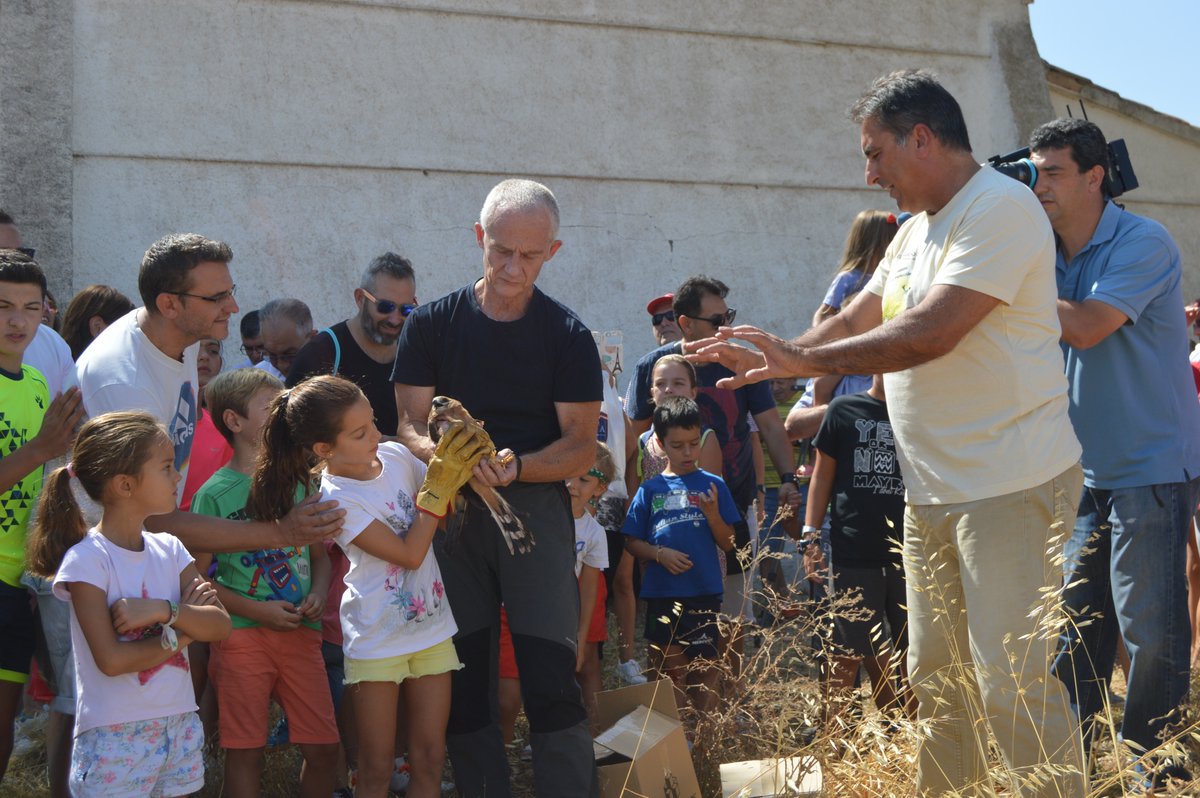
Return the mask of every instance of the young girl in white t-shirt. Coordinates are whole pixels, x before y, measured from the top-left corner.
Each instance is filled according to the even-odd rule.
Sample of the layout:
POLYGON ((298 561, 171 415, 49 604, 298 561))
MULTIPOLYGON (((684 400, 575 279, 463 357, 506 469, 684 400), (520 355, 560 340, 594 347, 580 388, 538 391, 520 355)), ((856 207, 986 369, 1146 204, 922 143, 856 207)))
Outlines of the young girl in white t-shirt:
POLYGON ((173 796, 192 794, 204 785, 203 737, 189 671, 188 642, 221 640, 231 632, 230 618, 218 601, 212 584, 202 579, 184 545, 171 534, 144 531, 145 518, 175 510, 179 474, 174 465, 175 451, 166 431, 151 415, 141 412, 116 412, 95 417, 83 425, 74 444, 71 465, 56 470, 45 483, 29 548, 29 570, 52 579, 55 596, 71 604, 70 623, 76 670, 75 738, 70 771, 70 791, 77 798, 144 795, 173 796), (98 525, 88 531, 70 485, 72 475, 104 511, 98 525))
POLYGON ((457 630, 435 558, 430 552, 433 535, 454 494, 471 477, 471 469, 491 449, 487 442, 457 423, 443 436, 428 467, 399 443, 382 443, 369 402, 355 384, 334 376, 319 376, 306 381, 273 400, 264 431, 264 442, 246 511, 253 518, 282 517, 293 505, 296 484, 311 485, 310 457, 321 460, 320 491, 346 511, 344 526, 336 539, 350 561, 340 611, 345 662, 345 681, 352 696, 359 738, 357 798, 386 798, 394 765, 397 704, 403 687, 408 724, 409 798, 432 798, 440 795, 451 687, 450 672, 461 667, 451 639, 457 630))

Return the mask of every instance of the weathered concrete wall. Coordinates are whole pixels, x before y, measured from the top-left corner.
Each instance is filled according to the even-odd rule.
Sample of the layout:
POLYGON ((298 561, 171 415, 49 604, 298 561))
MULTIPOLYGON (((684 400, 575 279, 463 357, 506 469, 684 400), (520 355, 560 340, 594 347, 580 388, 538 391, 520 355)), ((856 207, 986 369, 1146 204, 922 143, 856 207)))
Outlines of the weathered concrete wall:
POLYGON ((37 259, 47 271, 53 293, 64 303, 72 296, 72 150, 71 146, 74 33, 73 28, 73 0, 3 0, 0 4, 0 206, 16 219, 27 246, 37 249, 37 259))
POLYGON ((1153 218, 1166 226, 1180 247, 1183 262, 1185 296, 1189 301, 1200 295, 1200 130, 1181 120, 1128 100, 1083 78, 1050 65, 1045 66, 1054 116, 1065 116, 1068 105, 1073 115, 1081 116, 1081 97, 1089 119, 1097 124, 1109 139, 1125 139, 1139 187, 1119 199, 1132 212, 1153 218))
MULTIPOLYGON (((169 231, 192 230, 228 240, 234 248, 239 299, 247 310, 285 292, 309 300, 319 322, 332 322, 348 313, 351 283, 372 255, 391 248, 414 259, 421 298, 430 299, 475 278, 481 268, 470 228, 487 189, 504 175, 541 178, 555 190, 563 207, 563 251, 544 272, 543 283, 597 329, 625 329, 628 359, 652 344, 644 302, 698 272, 728 281, 740 318, 785 333, 799 333, 824 292, 852 217, 862 208, 892 209, 887 195, 863 185, 858 133, 845 111, 872 78, 900 67, 932 67, 962 103, 979 158, 1014 147, 1049 109, 1023 0, 986 0, 963 14, 948 0, 906 6, 903 13, 884 14, 869 0, 794 3, 681 0, 581 3, 564 0, 451 0, 442 3, 153 0, 55 0, 49 12, 72 30, 71 143, 73 286, 105 281, 133 294, 137 262, 150 241, 169 231)), ((0 90, 13 81, 0 71, 0 90)))

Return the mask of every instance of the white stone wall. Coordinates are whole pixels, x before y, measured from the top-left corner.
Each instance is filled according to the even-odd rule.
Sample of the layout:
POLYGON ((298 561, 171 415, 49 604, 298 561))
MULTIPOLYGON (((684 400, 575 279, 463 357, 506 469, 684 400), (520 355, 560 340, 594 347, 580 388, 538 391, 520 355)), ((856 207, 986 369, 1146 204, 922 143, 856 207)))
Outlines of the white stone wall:
MULTIPOLYGON (((432 3, 259 0, 74 0, 69 21, 58 11, 26 10, 66 29, 74 44, 70 119, 70 257, 56 272, 75 289, 96 281, 110 283, 134 296, 137 263, 148 244, 169 231, 195 231, 230 242, 243 309, 286 294, 307 300, 321 325, 348 315, 353 282, 371 257, 390 248, 414 260, 420 297, 428 300, 476 278, 481 266, 471 227, 487 189, 505 175, 533 176, 552 186, 563 208, 563 248, 540 282, 597 329, 625 329, 628 361, 652 345, 644 302, 702 271, 728 282, 739 318, 789 335, 803 331, 829 280, 851 219, 862 208, 892 209, 886 193, 864 186, 858 132, 846 110, 875 76, 901 67, 933 67, 962 104, 979 158, 1013 148, 1046 112, 1046 97, 1023 0, 982 0, 967 12, 950 0, 922 3, 883 13, 876 2, 800 3, 681 0, 595 2, 466 0, 432 3)), ((20 188, 0 183, 0 205, 20 188)))

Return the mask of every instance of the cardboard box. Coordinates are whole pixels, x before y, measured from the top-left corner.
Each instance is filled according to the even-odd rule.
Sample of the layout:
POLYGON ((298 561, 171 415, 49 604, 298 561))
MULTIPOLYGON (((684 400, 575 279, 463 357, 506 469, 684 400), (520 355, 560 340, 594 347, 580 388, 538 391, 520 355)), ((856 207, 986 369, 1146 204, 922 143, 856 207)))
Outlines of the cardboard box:
POLYGON ((602 732, 594 740, 602 798, 699 798, 700 791, 675 701, 673 688, 669 679, 597 693, 598 720, 602 732))
POLYGON ((823 788, 823 779, 819 762, 812 757, 793 757, 789 758, 767 759, 720 764, 722 798, 807 798, 820 796, 823 788))

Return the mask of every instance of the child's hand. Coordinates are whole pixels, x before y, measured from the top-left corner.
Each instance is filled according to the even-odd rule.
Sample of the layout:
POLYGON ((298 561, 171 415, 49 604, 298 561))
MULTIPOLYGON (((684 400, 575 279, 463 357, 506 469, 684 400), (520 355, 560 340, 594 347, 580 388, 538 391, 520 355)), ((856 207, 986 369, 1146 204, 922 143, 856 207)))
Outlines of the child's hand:
POLYGON ((39 433, 31 442, 41 447, 48 460, 64 455, 70 450, 75 437, 76 430, 84 414, 79 388, 73 386, 57 396, 50 403, 45 412, 39 433))
POLYGON ((324 597, 313 591, 308 594, 297 608, 297 612, 307 620, 316 621, 320 620, 324 612, 326 602, 324 597))
POLYGON ((719 517, 718 493, 716 483, 710 485, 709 490, 699 495, 698 499, 700 508, 704 515, 711 522, 714 516, 719 517))
POLYGON ((689 556, 682 552, 672 549, 663 547, 659 551, 655 560, 670 573, 674 575, 678 575, 683 573, 692 568, 692 563, 689 556))
POLYGON ((121 598, 110 607, 114 630, 119 634, 124 635, 149 627, 157 623, 164 623, 170 619, 170 608, 168 602, 164 599, 136 598, 121 598))
POLYGON ((290 602, 279 600, 262 601, 258 621, 271 630, 284 632, 295 630, 300 625, 302 617, 297 608, 290 602))
POLYGON ((217 591, 214 584, 198 576, 193 578, 186 588, 181 592, 181 605, 206 606, 218 603, 217 591))

